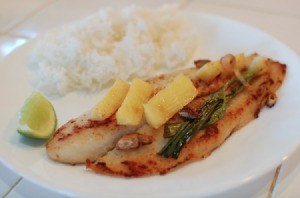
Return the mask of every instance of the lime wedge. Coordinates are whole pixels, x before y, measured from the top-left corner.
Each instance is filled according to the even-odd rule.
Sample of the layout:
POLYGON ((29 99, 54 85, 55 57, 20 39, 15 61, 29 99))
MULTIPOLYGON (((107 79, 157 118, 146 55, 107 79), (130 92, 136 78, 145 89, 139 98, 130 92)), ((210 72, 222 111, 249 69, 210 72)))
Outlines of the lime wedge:
POLYGON ((51 137, 54 133, 56 129, 57 124, 57 120, 55 111, 51 103, 39 92, 34 92, 25 102, 19 114, 19 125, 17 131, 21 134, 27 137, 39 139, 46 139, 51 137))

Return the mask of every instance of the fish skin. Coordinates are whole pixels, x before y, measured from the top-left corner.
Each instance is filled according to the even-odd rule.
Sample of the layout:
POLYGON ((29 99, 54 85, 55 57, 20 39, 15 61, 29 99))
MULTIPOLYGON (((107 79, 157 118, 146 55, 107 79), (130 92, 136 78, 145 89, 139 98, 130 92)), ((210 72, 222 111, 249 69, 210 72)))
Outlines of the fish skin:
POLYGON ((261 110, 264 107, 269 94, 274 93, 279 89, 285 77, 286 71, 286 65, 268 59, 267 63, 268 69, 266 73, 251 82, 251 91, 245 90, 233 98, 229 105, 225 115, 222 119, 197 133, 191 140, 182 150, 178 159, 164 158, 157 154, 166 143, 167 139, 163 137, 163 127, 158 129, 154 129, 147 124, 142 127, 136 132, 143 134, 152 135, 153 139, 152 144, 146 145, 139 148, 125 151, 119 150, 115 148, 96 160, 88 159, 85 164, 87 168, 97 173, 125 177, 137 177, 161 174, 162 175, 190 161, 205 158, 211 154, 214 150, 221 146, 230 135, 250 122, 258 117, 261 110))

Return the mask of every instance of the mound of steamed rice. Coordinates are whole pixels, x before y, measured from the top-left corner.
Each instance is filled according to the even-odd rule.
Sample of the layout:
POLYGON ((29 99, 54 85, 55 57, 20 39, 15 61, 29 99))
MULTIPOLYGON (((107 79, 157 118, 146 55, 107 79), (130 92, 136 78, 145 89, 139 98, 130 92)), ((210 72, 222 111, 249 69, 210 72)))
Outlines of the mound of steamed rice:
POLYGON ((113 82, 117 79, 129 80, 135 77, 146 78, 154 74, 158 71, 164 68, 175 68, 185 65, 191 57, 197 46, 197 35, 191 24, 189 24, 176 7, 164 7, 154 10, 144 9, 131 6, 120 10, 106 9, 98 12, 79 21, 51 31, 39 38, 33 52, 28 66, 33 70, 36 85, 38 89, 49 95, 64 95, 75 90, 82 90, 90 92, 98 91, 113 82))

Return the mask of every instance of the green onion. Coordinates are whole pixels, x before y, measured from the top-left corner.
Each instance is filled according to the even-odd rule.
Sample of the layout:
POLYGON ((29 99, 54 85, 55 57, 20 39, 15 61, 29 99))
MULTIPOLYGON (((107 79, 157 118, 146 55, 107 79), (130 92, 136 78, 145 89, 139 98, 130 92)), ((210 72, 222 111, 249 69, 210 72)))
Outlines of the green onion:
POLYGON ((174 136, 180 127, 181 127, 182 123, 183 122, 175 122, 171 123, 166 123, 164 127, 164 138, 168 138, 174 136))
MULTIPOLYGON (((174 123, 170 123, 165 126, 164 137, 171 137, 167 143, 158 153, 160 156, 167 158, 178 158, 181 150, 190 140, 192 136, 205 127, 214 123, 221 119, 225 114, 229 101, 238 93, 245 87, 237 78, 232 78, 234 79, 228 81, 221 90, 217 92, 210 95, 203 105, 198 108, 199 117, 195 119, 190 121, 186 120, 181 122, 174 123)), ((249 81, 254 75, 254 73, 249 71, 243 75, 245 81, 249 81)))

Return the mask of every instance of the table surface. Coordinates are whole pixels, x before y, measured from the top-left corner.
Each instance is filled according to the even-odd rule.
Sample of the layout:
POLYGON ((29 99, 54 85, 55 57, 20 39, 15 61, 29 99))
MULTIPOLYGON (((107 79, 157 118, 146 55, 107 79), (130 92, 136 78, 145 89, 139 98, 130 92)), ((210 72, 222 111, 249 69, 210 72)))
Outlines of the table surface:
MULTIPOLYGON (((87 1, 81 0, 28 0, 24 1, 16 0, 0 0, 0 61, 2 60, 14 50, 21 46, 34 37, 54 26, 65 23, 69 20, 74 19, 73 15, 65 15, 63 9, 69 6, 79 19, 88 14, 92 10, 96 11, 102 7, 120 7, 132 4, 152 8, 159 7, 162 3, 160 0, 143 1, 133 0, 121 0, 117 1, 105 0, 91 0, 87 1)), ((272 35, 287 45, 300 56, 300 11, 300 0, 254 0, 250 1, 232 0, 165 0, 164 3, 178 3, 181 9, 215 14, 243 22, 256 27, 272 35)), ((224 194, 222 197, 300 197, 300 164, 300 148, 292 154, 278 167, 258 180, 248 185, 224 194)), ((0 197, 63 197, 63 195, 49 191, 33 184, 16 174, 12 172, 0 163, 0 197)))

